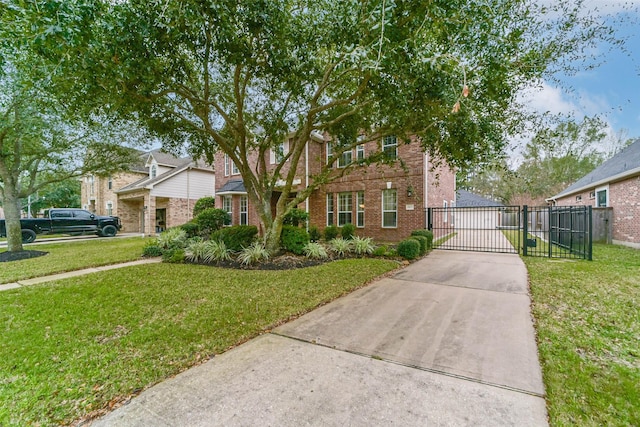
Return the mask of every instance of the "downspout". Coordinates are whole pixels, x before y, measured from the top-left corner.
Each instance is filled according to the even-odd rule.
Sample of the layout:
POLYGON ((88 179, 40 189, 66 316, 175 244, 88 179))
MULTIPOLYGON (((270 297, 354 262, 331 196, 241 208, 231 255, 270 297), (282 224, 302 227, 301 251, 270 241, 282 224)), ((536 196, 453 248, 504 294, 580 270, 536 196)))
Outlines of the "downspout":
MULTIPOLYGON (((305 147, 305 189, 308 188, 309 184, 309 141, 307 141, 305 147)), ((305 210, 308 214, 309 212, 309 198, 308 196, 305 200, 305 210)), ((307 221, 306 226, 307 233, 309 230, 309 221, 307 221)))
POLYGON ((190 206, 190 171, 192 167, 190 165, 187 169, 187 204, 188 220, 192 219, 192 214, 190 206))
POLYGON ((424 195, 423 193, 424 200, 423 204, 424 210, 424 229, 428 229, 429 224, 428 223, 428 168, 429 157, 428 159, 428 153, 424 153, 423 157, 424 161, 424 195))

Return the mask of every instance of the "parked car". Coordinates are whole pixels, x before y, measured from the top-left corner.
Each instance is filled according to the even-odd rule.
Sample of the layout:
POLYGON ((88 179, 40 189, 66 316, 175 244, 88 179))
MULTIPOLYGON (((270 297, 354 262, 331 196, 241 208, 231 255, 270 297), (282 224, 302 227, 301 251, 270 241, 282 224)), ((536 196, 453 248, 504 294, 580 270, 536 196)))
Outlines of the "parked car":
MULTIPOLYGON (((38 234, 96 234, 103 237, 114 237, 122 227, 119 217, 110 216, 98 216, 88 211, 82 209, 68 208, 54 208, 48 210, 46 218, 35 218, 21 219, 22 239, 23 243, 29 243, 33 242, 38 234)), ((6 229, 5 220, 0 220, 0 237, 6 237, 6 229)))

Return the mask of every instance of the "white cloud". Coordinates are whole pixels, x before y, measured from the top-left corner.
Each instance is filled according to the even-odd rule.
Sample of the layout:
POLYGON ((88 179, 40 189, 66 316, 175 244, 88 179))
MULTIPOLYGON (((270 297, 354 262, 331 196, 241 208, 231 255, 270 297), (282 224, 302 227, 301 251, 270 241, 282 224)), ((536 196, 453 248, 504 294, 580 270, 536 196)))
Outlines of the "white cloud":
POLYGON ((518 101, 527 106, 534 111, 542 113, 561 114, 570 114, 580 112, 579 106, 567 99, 564 93, 559 89, 551 86, 544 81, 540 85, 523 90, 520 95, 518 101))

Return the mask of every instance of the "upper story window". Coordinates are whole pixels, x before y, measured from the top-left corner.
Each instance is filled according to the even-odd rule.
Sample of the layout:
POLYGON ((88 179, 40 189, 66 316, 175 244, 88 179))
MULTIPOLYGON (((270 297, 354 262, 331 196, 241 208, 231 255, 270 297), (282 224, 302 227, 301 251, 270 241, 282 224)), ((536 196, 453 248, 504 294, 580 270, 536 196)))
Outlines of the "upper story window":
POLYGON ((109 175, 107 185, 109 190, 112 190, 113 184, 111 175, 110 177, 109 175))
POLYGON ((229 174, 234 175, 240 174, 240 172, 238 168, 235 163, 231 159, 228 154, 224 154, 224 174, 225 176, 229 176, 229 174))
POLYGON ((151 179, 155 178, 157 175, 157 165, 155 164, 153 164, 150 169, 150 175, 151 179))
POLYGON ((330 167, 333 165, 330 165, 330 159, 333 155, 333 143, 331 142, 327 142, 326 145, 326 164, 330 166, 330 167))
POLYGON ((289 145, 290 147, 289 141, 284 141, 279 144, 275 147, 270 150, 270 163, 273 164, 280 163, 285 157, 289 152, 289 145))
POLYGON ((382 150, 385 155, 386 159, 397 159, 397 147, 398 145, 396 136, 385 136, 382 141, 382 150))
POLYGON ((359 162, 364 160, 365 158, 365 151, 364 144, 360 144, 356 146, 356 160, 359 161, 359 162))
POLYGON ((352 157, 353 159, 352 153, 353 155, 352 150, 345 150, 341 155, 338 160, 338 164, 336 165, 340 168, 343 168, 347 166, 352 163, 352 157))

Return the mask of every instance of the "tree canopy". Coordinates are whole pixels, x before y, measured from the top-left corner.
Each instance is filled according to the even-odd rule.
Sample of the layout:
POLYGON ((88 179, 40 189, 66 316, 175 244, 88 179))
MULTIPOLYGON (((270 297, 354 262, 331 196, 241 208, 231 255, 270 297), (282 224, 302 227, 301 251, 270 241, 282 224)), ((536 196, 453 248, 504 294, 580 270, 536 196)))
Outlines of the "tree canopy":
MULTIPOLYGON (((217 150, 227 154, 240 171, 251 202, 258 207, 271 250, 279 238, 283 215, 332 178, 330 163, 361 141, 357 137, 364 131, 367 140, 378 140, 386 135, 396 135, 408 142, 414 135, 424 150, 456 167, 486 160, 503 151, 506 136, 517 129, 525 112, 515 104, 517 91, 559 68, 567 69, 595 41, 611 37, 607 29, 583 10, 581 0, 550 4, 528 0, 456 0, 428 1, 406 0, 324 0, 186 1, 132 0, 115 2, 104 0, 70 2, 41 0, 20 8, 21 16, 40 30, 37 38, 41 54, 58 65, 52 77, 58 91, 67 93, 77 111, 99 111, 137 121, 162 138, 165 149, 177 149, 186 144, 192 154, 212 159, 217 150), (311 179, 311 184, 291 198, 291 187, 304 146, 313 132, 327 132, 340 143, 324 169, 311 179), (274 169, 267 168, 265 155, 292 134, 289 150, 274 169), (279 194, 275 215, 271 213, 271 198, 277 186, 279 194), (37 13, 33 13, 33 5, 41 5, 37 13), (257 153, 258 164, 249 156, 257 153)), ((365 163, 380 161, 380 153, 372 153, 365 163)))

